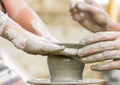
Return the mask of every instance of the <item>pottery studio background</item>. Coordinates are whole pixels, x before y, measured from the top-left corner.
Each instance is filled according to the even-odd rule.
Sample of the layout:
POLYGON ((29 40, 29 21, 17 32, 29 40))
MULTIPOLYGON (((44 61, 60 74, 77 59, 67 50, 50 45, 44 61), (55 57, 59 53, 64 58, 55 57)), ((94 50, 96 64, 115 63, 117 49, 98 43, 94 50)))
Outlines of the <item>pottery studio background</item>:
MULTIPOLYGON (((91 35, 92 33, 80 26, 77 22, 73 21, 69 13, 69 0, 26 0, 29 5, 38 13, 44 22, 47 26, 53 36, 55 37, 59 40, 65 42, 77 42, 84 37, 91 35)), ((32 77, 36 77, 43 76, 42 74, 44 74, 48 72, 44 69, 47 69, 47 66, 42 65, 46 63, 46 57, 40 56, 36 56, 30 55, 22 51, 15 48, 11 43, 4 39, 0 38, 0 47, 2 46, 3 57, 4 56, 5 56, 5 60, 12 68, 16 67, 9 61, 8 62, 8 58, 21 68, 22 68, 22 73, 18 70, 20 70, 19 68, 17 69, 22 75, 26 80, 27 78, 25 75, 32 77), (5 51, 8 54, 4 54, 5 51)), ((84 78, 102 78, 102 76, 100 72, 95 72, 90 70, 90 65, 87 65, 85 68, 84 74, 84 78)), ((115 16, 114 18, 114 15, 118 15, 119 11, 118 13, 115 8, 113 18, 116 22, 117 21, 115 16)), ((104 4, 104 7, 106 7, 106 4, 104 4)), ((95 85, 99 85, 101 84, 97 84, 95 85)))

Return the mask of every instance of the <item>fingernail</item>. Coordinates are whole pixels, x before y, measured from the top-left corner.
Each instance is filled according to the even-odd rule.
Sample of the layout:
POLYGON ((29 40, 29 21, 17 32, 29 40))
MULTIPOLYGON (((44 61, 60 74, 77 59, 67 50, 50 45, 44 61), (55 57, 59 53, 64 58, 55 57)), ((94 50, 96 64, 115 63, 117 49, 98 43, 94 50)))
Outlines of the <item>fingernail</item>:
POLYGON ((78 50, 77 56, 78 55, 79 57, 83 57, 83 51, 82 50, 78 50))

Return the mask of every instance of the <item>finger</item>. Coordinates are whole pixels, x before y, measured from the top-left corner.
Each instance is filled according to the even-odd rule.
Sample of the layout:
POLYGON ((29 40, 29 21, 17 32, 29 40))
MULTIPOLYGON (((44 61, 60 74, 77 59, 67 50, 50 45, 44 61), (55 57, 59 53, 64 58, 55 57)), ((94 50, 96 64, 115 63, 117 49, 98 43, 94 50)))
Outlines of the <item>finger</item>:
MULTIPOLYGON (((85 12, 84 15, 84 17, 81 17, 81 20, 80 18, 78 22, 84 27, 89 29, 87 30, 91 30, 89 31, 94 32, 105 31, 105 29, 104 28, 99 26, 90 20, 89 21, 89 17, 85 16, 85 12), (86 18, 88 19, 85 19, 86 18)), ((81 15, 80 14, 80 16, 81 16, 81 15)))
POLYGON ((26 45, 24 49, 26 52, 34 54, 46 54, 55 53, 63 50, 66 48, 64 46, 60 46, 53 43, 45 40, 43 39, 42 38, 40 42, 40 39, 39 42, 32 39, 27 39, 26 44, 24 45, 26 45))
POLYGON ((80 13, 76 10, 75 10, 71 12, 71 17, 72 15, 73 20, 77 21, 81 20, 81 16, 79 16, 80 13))
POLYGON ((105 51, 110 50, 114 50, 119 48, 119 45, 118 47, 117 42, 109 41, 107 42, 102 42, 90 45, 84 47, 78 50, 78 55, 79 57, 83 57, 94 54, 105 51))
POLYGON ((93 65, 91 67, 91 69, 95 71, 104 71, 111 70, 120 69, 120 60, 116 61, 114 61, 108 62, 104 64, 99 65, 101 64, 93 65))
POLYGON ((88 21, 90 20, 86 19, 86 16, 88 18, 86 15, 86 13, 79 11, 75 9, 72 11, 71 10, 71 15, 73 19, 74 20, 79 22, 83 27, 87 28, 91 31, 93 32, 97 32, 103 30, 101 31, 105 31, 106 30, 101 27, 97 25, 93 22, 89 22, 92 20, 88 21))
POLYGON ((99 26, 94 23, 89 21, 90 20, 84 19, 86 18, 85 14, 86 15, 85 13, 78 11, 80 12, 71 12, 71 17, 72 15, 73 20, 77 21, 84 27, 89 29, 90 31, 95 32, 101 31, 105 31, 105 29, 104 28, 99 26))
POLYGON ((70 0, 70 11, 74 10, 75 9, 76 9, 77 4, 81 1, 79 0, 70 0))
POLYGON ((83 4, 78 4, 77 7, 77 9, 82 11, 85 12, 90 13, 94 15, 100 12, 100 10, 94 6, 90 5, 91 4, 81 3, 83 4))
MULTIPOLYGON (((92 21, 98 22, 97 25, 99 25, 106 26, 107 22, 105 19, 107 15, 108 16, 104 10, 102 9, 104 8, 96 7, 96 6, 84 3, 79 3, 76 8, 79 9, 77 10, 85 13, 91 16, 93 16, 94 20, 92 21)), ((91 21, 91 20, 90 19, 90 21, 91 21)))
POLYGON ((53 54, 56 55, 63 55, 68 57, 72 57, 72 58, 77 56, 77 49, 67 48, 64 49, 64 50, 57 53, 57 52, 53 54))
POLYGON ((81 40, 80 43, 82 45, 86 45, 98 42, 106 41, 110 41, 116 39, 118 35, 118 33, 116 32, 99 32, 97 33, 96 33, 93 35, 87 38, 81 40))
POLYGON ((85 15, 84 13, 72 12, 74 13, 71 13, 73 20, 80 22, 80 21, 84 21, 85 15))
POLYGON ((85 57, 86 58, 82 58, 82 61, 85 63, 92 63, 102 61, 107 60, 120 59, 120 50, 110 50, 112 51, 107 51, 93 55, 85 57))

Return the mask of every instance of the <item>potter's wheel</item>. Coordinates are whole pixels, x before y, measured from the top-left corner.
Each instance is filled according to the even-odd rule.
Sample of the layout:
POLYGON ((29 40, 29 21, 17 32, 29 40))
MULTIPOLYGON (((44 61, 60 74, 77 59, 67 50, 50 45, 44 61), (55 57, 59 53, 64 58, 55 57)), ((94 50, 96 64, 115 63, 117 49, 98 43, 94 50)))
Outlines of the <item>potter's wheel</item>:
POLYGON ((77 81, 72 81, 74 82, 69 81, 71 82, 68 81, 64 82, 66 81, 62 82, 56 82, 58 81, 54 82, 56 81, 52 82, 47 80, 45 81, 46 80, 36 79, 32 79, 27 82, 34 85, 70 85, 83 84, 81 85, 86 84, 93 84, 102 83, 106 81, 102 79, 85 79, 77 81))

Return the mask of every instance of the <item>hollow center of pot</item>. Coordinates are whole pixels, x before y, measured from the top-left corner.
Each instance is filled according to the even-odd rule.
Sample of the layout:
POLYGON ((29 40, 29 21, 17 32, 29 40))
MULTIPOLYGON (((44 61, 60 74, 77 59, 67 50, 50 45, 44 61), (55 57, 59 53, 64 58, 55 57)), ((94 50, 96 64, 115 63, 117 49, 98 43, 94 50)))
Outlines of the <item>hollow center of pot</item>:
MULTIPOLYGON (((58 55, 60 56, 50 55, 48 57, 48 64, 51 77, 51 81, 58 82, 72 82, 82 80, 82 75, 84 67, 84 62, 83 64, 79 58, 72 58, 64 56, 62 56, 58 55)), ((68 43, 60 43, 60 45, 63 45, 69 48, 74 48, 78 49, 82 47, 78 44, 68 43)))

